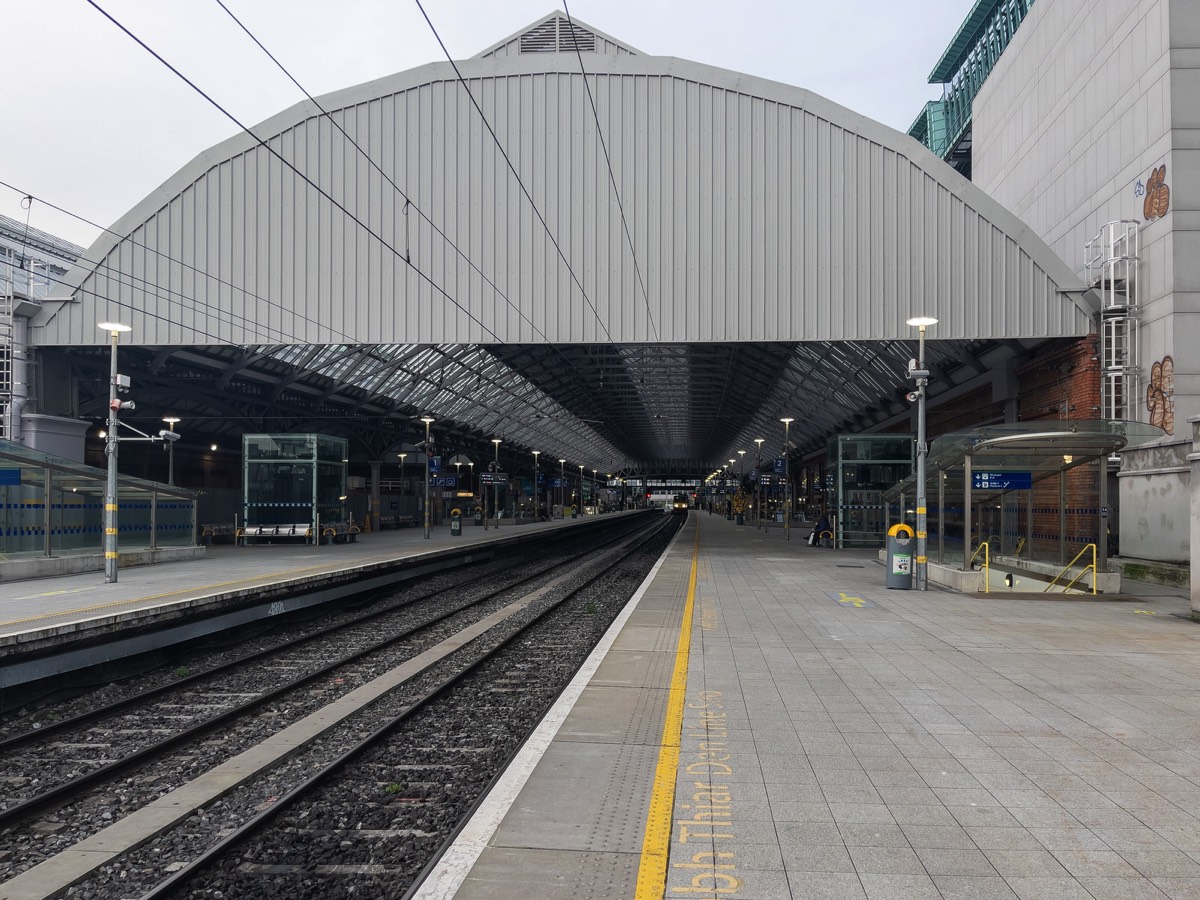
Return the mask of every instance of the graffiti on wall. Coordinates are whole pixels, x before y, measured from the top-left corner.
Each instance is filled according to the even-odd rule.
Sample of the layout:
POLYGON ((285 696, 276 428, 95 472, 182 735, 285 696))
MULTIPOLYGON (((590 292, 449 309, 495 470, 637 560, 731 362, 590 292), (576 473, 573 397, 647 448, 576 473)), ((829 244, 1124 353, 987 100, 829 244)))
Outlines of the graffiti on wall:
POLYGON ((1146 402, 1151 424, 1162 428, 1169 434, 1173 434, 1174 418, 1174 365, 1172 356, 1166 355, 1161 361, 1155 362, 1151 368, 1151 378, 1147 390, 1146 402))
MULTIPOLYGON (((1166 163, 1153 169, 1144 187, 1143 216, 1148 223, 1165 215, 1169 211, 1170 189, 1165 180, 1166 172, 1166 163)), ((1140 181, 1137 187, 1142 187, 1140 181)))

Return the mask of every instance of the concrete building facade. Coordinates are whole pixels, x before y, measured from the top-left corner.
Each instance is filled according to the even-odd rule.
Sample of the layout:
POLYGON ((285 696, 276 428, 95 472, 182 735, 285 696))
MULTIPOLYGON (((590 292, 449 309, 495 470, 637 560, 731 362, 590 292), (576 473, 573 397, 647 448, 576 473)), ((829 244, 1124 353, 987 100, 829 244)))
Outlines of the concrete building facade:
MULTIPOLYGON (((1162 439, 1122 454, 1119 498, 1121 555, 1164 561, 1185 561, 1189 549, 1188 417, 1200 413, 1200 355, 1193 349, 1200 341, 1200 19, 1200 4, 1187 0, 1139 0, 1118 4, 1100 0, 1039 0, 1021 3, 1016 25, 1004 35, 1005 45, 974 94, 967 134, 968 168, 972 181, 1029 225, 1101 297, 1114 290, 1128 302, 1125 359, 1105 358, 1106 310, 1097 314, 1092 357, 1102 369, 1117 371, 1122 396, 1113 400, 1113 384, 1102 379, 1099 395, 1075 406, 1080 419, 1113 411, 1163 428, 1162 439), (1112 251, 1104 236, 1113 233, 1131 239, 1114 252, 1129 259, 1106 269, 1097 261, 1112 251)), ((969 15, 981 20, 1013 12, 1004 0, 979 0, 969 15)), ((926 109, 913 128, 936 138, 928 123, 941 121, 926 109)), ((961 170, 962 141, 956 158, 944 157, 961 170)), ((984 25, 971 38, 986 40, 984 25)))

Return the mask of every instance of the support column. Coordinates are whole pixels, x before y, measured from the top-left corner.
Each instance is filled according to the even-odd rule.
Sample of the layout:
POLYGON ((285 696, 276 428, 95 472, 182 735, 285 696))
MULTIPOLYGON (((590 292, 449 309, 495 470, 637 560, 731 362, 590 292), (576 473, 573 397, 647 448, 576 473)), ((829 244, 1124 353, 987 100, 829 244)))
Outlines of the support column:
POLYGON ((972 535, 972 457, 969 453, 964 456, 963 516, 963 551, 964 555, 961 568, 964 572, 969 570, 968 564, 972 551, 971 541, 972 535))
POLYGON ((1099 528, 1097 548, 1097 573, 1108 572, 1109 499, 1108 494, 1108 454, 1101 454, 1098 461, 1099 467, 1099 528))
POLYGON ((380 485, 382 461, 370 461, 370 506, 369 515, 371 532, 376 533, 380 532, 380 485))
POLYGON ((1192 428, 1193 452, 1187 456, 1190 467, 1190 482, 1189 489, 1191 501, 1190 554, 1190 602, 1193 618, 1200 618, 1200 578, 1197 574, 1200 570, 1200 416, 1194 416, 1187 419, 1192 428))

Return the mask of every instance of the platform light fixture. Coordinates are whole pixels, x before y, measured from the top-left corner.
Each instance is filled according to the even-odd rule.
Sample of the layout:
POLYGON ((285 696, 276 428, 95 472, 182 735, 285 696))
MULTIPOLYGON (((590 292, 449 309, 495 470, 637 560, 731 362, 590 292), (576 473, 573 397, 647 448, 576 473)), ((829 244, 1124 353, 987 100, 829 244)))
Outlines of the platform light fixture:
POLYGON ((532 454, 534 458, 534 468, 533 491, 534 511, 535 521, 540 521, 540 507, 541 501, 539 481, 539 462, 540 450, 533 450, 532 454))
POLYGON ((425 425, 425 440, 423 449, 425 458, 424 475, 424 539, 431 539, 431 520, 429 478, 430 448, 430 426, 437 420, 427 415, 420 418, 425 425))
POLYGON ((565 519, 565 458, 559 458, 560 466, 560 512, 565 519))
POLYGON ((130 326, 117 322, 101 322, 97 326, 110 334, 110 367, 109 420, 105 436, 106 444, 105 448, 107 465, 106 478, 104 521, 104 567, 106 583, 116 583, 118 579, 118 517, 117 470, 119 442, 118 437, 118 413, 122 405, 117 397, 118 379, 118 349, 120 333, 132 331, 130 326))
POLYGON ((914 316, 905 321, 909 326, 918 328, 919 342, 918 358, 911 364, 907 377, 915 381, 916 387, 918 413, 916 455, 916 558, 914 562, 914 573, 915 589, 923 591, 927 589, 927 542, 926 465, 928 450, 926 435, 926 393, 929 376, 925 361, 925 343, 926 329, 938 323, 938 318, 926 316, 914 316))
POLYGON ((779 420, 785 425, 785 437, 783 450, 784 460, 785 489, 784 522, 785 540, 790 541, 790 528, 792 501, 792 488, 790 480, 790 424, 795 421, 794 417, 784 417, 779 420))
MULTIPOLYGON (((490 467, 493 474, 493 509, 496 519, 495 527, 498 531, 500 524, 499 495, 499 483, 498 476, 500 471, 499 456, 499 447, 502 442, 501 438, 494 438, 490 440, 494 444, 495 454, 494 460, 490 467)), ((487 518, 485 515, 485 531, 487 528, 487 518)))

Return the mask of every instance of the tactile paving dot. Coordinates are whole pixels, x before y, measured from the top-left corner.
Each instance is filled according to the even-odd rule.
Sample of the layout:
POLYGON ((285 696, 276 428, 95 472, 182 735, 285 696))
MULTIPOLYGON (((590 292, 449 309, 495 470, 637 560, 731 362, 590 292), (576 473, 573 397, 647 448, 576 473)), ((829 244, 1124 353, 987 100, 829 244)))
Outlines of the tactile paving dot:
POLYGON ((573 890, 572 896, 605 898, 632 897, 637 879, 639 856, 627 853, 587 853, 578 855, 578 868, 572 882, 573 890))

